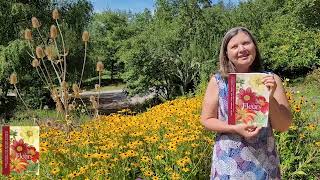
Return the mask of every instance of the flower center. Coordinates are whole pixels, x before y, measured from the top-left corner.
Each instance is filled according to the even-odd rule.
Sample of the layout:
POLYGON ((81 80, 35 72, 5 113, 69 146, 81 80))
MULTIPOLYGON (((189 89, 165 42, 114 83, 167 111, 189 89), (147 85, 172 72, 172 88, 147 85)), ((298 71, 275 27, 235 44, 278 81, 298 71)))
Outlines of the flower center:
POLYGON ((250 96, 249 95, 245 95, 244 98, 245 101, 249 101, 250 100, 250 96))
POLYGON ((19 146, 15 149, 19 152, 20 152, 24 149, 20 146, 19 146))
POLYGON ((27 131, 27 136, 32 137, 30 136, 34 136, 33 135, 32 131, 27 131))

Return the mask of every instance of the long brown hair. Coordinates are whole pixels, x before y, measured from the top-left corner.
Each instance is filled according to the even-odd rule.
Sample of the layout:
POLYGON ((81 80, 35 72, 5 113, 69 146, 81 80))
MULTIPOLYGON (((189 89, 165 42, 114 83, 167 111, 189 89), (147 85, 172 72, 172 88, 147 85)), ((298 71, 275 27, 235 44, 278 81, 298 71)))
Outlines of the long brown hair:
POLYGON ((243 32, 247 34, 252 40, 255 46, 256 50, 256 56, 253 62, 250 67, 250 71, 255 72, 259 72, 263 71, 262 60, 259 49, 258 50, 257 42, 253 35, 252 34, 247 28, 243 27, 237 27, 230 29, 225 35, 222 41, 220 50, 219 59, 219 64, 220 68, 219 70, 223 78, 227 78, 229 72, 230 73, 236 72, 236 69, 233 63, 228 59, 227 54, 227 46, 231 38, 232 38, 238 34, 239 32, 243 32))

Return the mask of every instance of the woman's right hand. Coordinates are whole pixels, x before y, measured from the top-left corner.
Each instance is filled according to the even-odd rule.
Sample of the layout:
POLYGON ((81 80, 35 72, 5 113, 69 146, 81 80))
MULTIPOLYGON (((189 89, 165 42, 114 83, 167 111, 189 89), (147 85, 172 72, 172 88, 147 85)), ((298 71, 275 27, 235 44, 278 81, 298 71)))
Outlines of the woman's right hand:
POLYGON ((254 125, 240 124, 236 124, 238 125, 233 125, 233 127, 234 131, 242 136, 246 139, 250 139, 256 137, 254 136, 258 136, 257 135, 261 129, 261 127, 258 127, 254 125))

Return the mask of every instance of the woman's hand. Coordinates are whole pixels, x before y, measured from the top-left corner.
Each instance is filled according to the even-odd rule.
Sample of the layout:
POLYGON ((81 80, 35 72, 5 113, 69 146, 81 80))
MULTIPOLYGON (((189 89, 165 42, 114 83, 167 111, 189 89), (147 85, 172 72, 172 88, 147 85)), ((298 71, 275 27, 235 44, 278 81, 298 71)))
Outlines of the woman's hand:
POLYGON ((254 125, 240 124, 236 124, 238 125, 234 125, 233 128, 235 132, 241 135, 246 139, 250 139, 256 136, 257 136, 257 135, 261 129, 261 127, 258 127, 254 125))
POLYGON ((270 91, 270 97, 273 97, 275 91, 277 87, 277 84, 273 74, 268 74, 262 79, 262 83, 266 85, 270 91))

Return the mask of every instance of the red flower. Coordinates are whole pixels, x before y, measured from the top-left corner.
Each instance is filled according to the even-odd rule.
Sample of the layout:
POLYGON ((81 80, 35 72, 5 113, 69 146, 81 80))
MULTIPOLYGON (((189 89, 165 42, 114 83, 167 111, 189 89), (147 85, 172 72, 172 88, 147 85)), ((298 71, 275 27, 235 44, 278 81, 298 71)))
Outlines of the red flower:
POLYGON ((36 148, 31 146, 29 146, 27 152, 27 160, 33 160, 31 161, 36 162, 38 159, 39 161, 39 153, 40 152, 36 151, 36 148))
POLYGON ((238 97, 241 102, 240 104, 244 103, 253 104, 256 102, 256 93, 252 91, 250 87, 249 87, 245 90, 241 88, 240 89, 238 95, 238 97))
POLYGON ((266 100, 265 97, 261 96, 258 96, 257 99, 257 101, 261 107, 260 110, 261 112, 265 114, 266 113, 268 112, 269 108, 269 104, 266 100))
POLYGON ((15 151, 17 153, 23 155, 27 153, 27 145, 28 144, 24 143, 23 139, 18 140, 20 141, 13 140, 13 145, 11 145, 11 149, 15 151))
POLYGON ((250 122, 254 120, 254 118, 256 115, 254 111, 246 108, 242 108, 241 106, 237 105, 236 110, 236 121, 241 121, 246 124, 248 124, 250 122))
POLYGON ((14 172, 20 173, 25 170, 27 169, 28 163, 26 159, 23 159, 17 156, 15 152, 12 152, 10 156, 10 170, 12 171, 16 171, 14 172))

